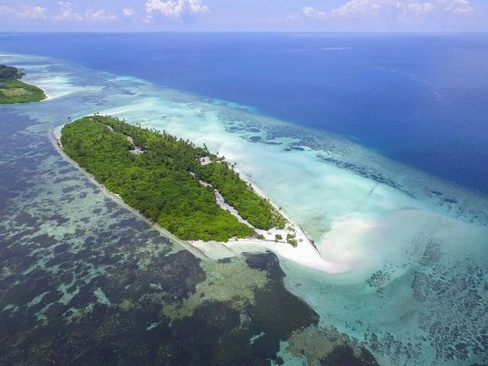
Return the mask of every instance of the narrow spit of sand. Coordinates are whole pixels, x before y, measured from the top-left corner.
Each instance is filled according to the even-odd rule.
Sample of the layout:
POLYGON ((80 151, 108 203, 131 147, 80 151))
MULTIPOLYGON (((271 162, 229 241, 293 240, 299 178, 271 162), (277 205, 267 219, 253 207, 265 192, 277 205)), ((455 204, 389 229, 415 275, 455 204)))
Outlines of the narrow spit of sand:
MULTIPOLYGON (((221 242, 185 241, 179 239, 160 226, 151 222, 144 217, 136 210, 126 204, 118 195, 114 194, 98 183, 93 177, 78 166, 78 164, 71 159, 64 153, 60 140, 60 135, 51 130, 50 135, 51 141, 63 157, 63 158, 82 171, 90 180, 99 186, 103 193, 116 202, 122 205, 160 231, 161 233, 202 259, 217 259, 240 255, 246 252, 256 253, 270 251, 280 257, 315 270, 327 273, 341 273, 348 270, 341 266, 332 264, 325 261, 311 240, 301 227, 295 222, 291 216, 273 202, 270 203, 286 218, 288 222, 286 230, 281 230, 277 228, 265 231, 259 229, 257 233, 263 235, 264 239, 232 239, 226 243, 221 242), (286 234, 290 231, 294 233, 297 243, 296 248, 286 242, 286 234), (282 235, 283 239, 276 242, 276 234, 282 235)), ((245 181, 250 184, 256 193, 266 198, 264 192, 244 174, 236 170, 245 181)))

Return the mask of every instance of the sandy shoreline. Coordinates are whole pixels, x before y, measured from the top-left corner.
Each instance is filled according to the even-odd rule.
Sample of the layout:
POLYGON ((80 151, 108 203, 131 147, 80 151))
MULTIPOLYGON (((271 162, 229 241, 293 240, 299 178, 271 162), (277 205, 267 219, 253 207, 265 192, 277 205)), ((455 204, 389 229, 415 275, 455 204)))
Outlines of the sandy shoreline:
POLYGON ((90 181, 98 186, 105 195, 117 203, 123 206, 152 227, 174 242, 180 245, 185 249, 189 251, 200 259, 208 259, 208 257, 198 248, 192 245, 189 242, 181 240, 159 225, 151 221, 142 215, 141 213, 125 203, 120 196, 111 192, 98 182, 97 182, 93 176, 81 168, 77 163, 64 153, 61 143, 58 138, 52 129, 49 134, 50 139, 56 149, 64 159, 83 173, 90 181))
POLYGON ((53 98, 50 94, 46 93, 43 89, 44 95, 45 93, 46 98, 45 98, 41 101, 45 101, 53 99, 53 98))
MULTIPOLYGON (((283 209, 275 203, 270 200, 269 201, 289 223, 295 232, 295 237, 298 245, 294 247, 286 242, 286 240, 275 242, 274 237, 277 233, 281 234, 286 237, 283 230, 271 229, 266 233, 258 230, 265 238, 265 240, 249 239, 239 239, 231 240, 227 243, 192 241, 192 245, 198 247, 210 257, 220 258, 220 256, 225 257, 230 252, 239 255, 245 252, 260 252, 271 251, 279 257, 318 271, 331 274, 342 273, 350 271, 350 265, 330 263, 324 260, 319 250, 301 226, 283 209), (219 252, 216 248, 220 246, 223 249, 219 252)), ((262 197, 267 198, 262 189, 243 172, 234 165, 234 169, 239 175, 242 180, 251 185, 253 190, 262 197)))
MULTIPOLYGON (((136 210, 128 205, 117 195, 111 192, 95 180, 93 176, 85 171, 74 161, 64 153, 58 137, 52 129, 49 134, 51 141, 63 158, 77 168, 91 181, 99 187, 105 195, 126 208, 164 235, 202 259, 218 259, 240 255, 247 252, 254 253, 260 253, 270 251, 274 253, 279 257, 321 272, 330 273, 341 273, 347 271, 345 268, 326 262, 303 229, 293 219, 290 215, 273 202, 269 201, 285 218, 288 222, 286 230, 273 229, 265 231, 257 230, 266 239, 232 239, 225 243, 212 241, 208 242, 200 241, 185 241, 178 238, 157 224, 149 220, 136 210), (286 242, 286 232, 294 231, 297 243, 296 248, 286 242), (276 242, 275 234, 282 234, 283 240, 276 242)), ((267 198, 260 188, 243 173, 236 169, 242 179, 252 186, 255 192, 262 197, 267 198)))

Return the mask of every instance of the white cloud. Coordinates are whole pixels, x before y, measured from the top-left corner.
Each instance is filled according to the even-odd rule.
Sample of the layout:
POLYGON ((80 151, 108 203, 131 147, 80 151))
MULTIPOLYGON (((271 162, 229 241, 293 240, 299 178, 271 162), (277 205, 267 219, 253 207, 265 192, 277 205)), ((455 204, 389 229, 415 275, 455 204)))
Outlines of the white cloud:
POLYGON ((397 8, 402 11, 396 16, 400 20, 405 20, 412 19, 419 20, 424 18, 434 12, 435 6, 430 3, 421 3, 415 2, 410 4, 400 3, 397 8))
POLYGON ((209 13, 209 8, 202 4, 201 0, 149 0, 145 2, 146 7, 146 11, 148 14, 148 19, 151 18, 151 12, 160 12, 164 17, 176 19, 180 18, 185 15, 192 14, 204 14, 209 13))
POLYGON ((0 4, 0 16, 10 15, 15 12, 14 11, 11 7, 10 7, 2 4, 1 6, 0 4))
POLYGON ((47 9, 39 6, 34 7, 30 7, 24 4, 19 5, 17 9, 2 4, 0 7, 0 16, 5 16, 7 15, 22 19, 33 20, 43 20, 47 19, 48 15, 47 9))
POLYGON ((60 8, 59 13, 55 18, 56 20, 75 21, 81 21, 83 20, 83 16, 73 10, 73 6, 72 6, 71 2, 69 2, 59 1, 58 4, 60 8))
POLYGON ((108 13, 104 10, 102 9, 98 9, 100 10, 87 10, 84 15, 84 19, 100 22, 113 21, 118 19, 119 18, 115 15, 108 13))
POLYGON ((437 11, 458 14, 470 13, 473 9, 468 0, 430 0, 430 2, 421 2, 417 0, 350 0, 343 5, 328 11, 321 11, 309 6, 303 8, 302 13, 303 17, 321 20, 325 20, 341 18, 350 18, 367 19, 376 18, 383 15, 390 15, 392 14, 401 20, 412 19, 422 19, 437 11))
POLYGON ((125 17, 129 17, 133 15, 134 14, 134 10, 132 8, 128 7, 122 10, 122 12, 125 17))
POLYGON ((36 20, 43 20, 47 19, 47 9, 39 6, 34 7, 30 7, 22 4, 19 8, 19 10, 17 13, 18 17, 25 19, 36 20))
POLYGON ((0 3, 0 16, 7 16, 24 20, 47 20, 50 18, 59 21, 73 21, 80 22, 84 21, 95 22, 104 22, 117 20, 118 17, 109 13, 102 9, 95 10, 89 9, 83 12, 79 12, 69 1, 58 1, 59 11, 54 17, 49 17, 47 9, 39 6, 32 7, 22 4, 15 8, 0 3))
POLYGON ((315 10, 313 7, 304 7, 302 12, 306 17, 325 20, 327 19, 340 18, 369 18, 378 16, 381 11, 383 10, 386 3, 394 3, 394 0, 351 0, 343 5, 328 12, 315 10))
POLYGON ((463 14, 472 12, 474 10, 472 6, 470 5, 469 0, 437 0, 437 3, 442 6, 443 6, 445 10, 458 14, 463 14))
POLYGON ((59 13, 55 18, 56 20, 63 21, 76 21, 80 22, 85 21, 100 22, 113 21, 119 18, 115 15, 111 14, 102 9, 95 10, 91 9, 86 10, 83 14, 75 10, 71 2, 58 1, 58 4, 60 8, 59 13))

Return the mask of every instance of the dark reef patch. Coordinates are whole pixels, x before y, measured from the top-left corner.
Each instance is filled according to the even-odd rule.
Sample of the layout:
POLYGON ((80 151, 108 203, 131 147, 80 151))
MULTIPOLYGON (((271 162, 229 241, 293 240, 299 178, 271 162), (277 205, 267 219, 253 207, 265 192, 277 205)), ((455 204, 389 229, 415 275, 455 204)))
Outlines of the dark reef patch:
POLYGON ((360 166, 350 163, 338 160, 324 155, 318 154, 317 156, 321 159, 338 167, 344 169, 351 171, 356 174, 365 178, 371 179, 379 183, 384 184, 408 194, 401 186, 390 177, 386 177, 379 173, 371 171, 364 166, 360 166))
POLYGON ((195 286, 200 282, 204 281, 206 277, 204 271, 199 265, 200 260, 187 251, 182 251, 165 257, 155 258, 147 268, 146 281, 149 284, 154 284, 159 285, 164 292, 172 299, 179 300, 187 297, 195 292, 195 286))
POLYGON ((267 270, 272 267, 274 263, 273 256, 261 255, 256 255, 244 254, 246 262, 250 268, 261 270, 267 270))
MULTIPOLYGON (((317 326, 318 316, 308 305, 288 292, 283 283, 284 274, 274 254, 246 255, 245 259, 231 259, 209 266, 175 244, 128 211, 103 195, 98 187, 63 160, 51 144, 43 126, 38 132, 28 131, 37 123, 22 116, 13 116, 7 111, 0 122, 8 137, 0 147, 0 154, 6 162, 3 167, 11 173, 0 175, 2 194, 0 201, 0 303, 0 365, 188 365, 269 365, 271 360, 282 365, 280 343, 304 327, 317 326), (226 278, 227 289, 245 279, 233 268, 246 268, 262 280, 259 289, 252 281, 242 288, 252 292, 248 303, 232 293, 225 302, 199 290, 199 285, 215 292, 227 290, 208 286, 212 279, 226 278), (177 312, 191 301, 198 301, 190 312, 176 316, 170 311, 177 312), (215 268, 208 274, 207 267, 215 268)), ((62 98, 39 106, 44 109, 61 102, 62 98)), ((101 102, 94 98, 90 103, 101 102)))
POLYGON ((374 366, 379 365, 369 351, 362 350, 359 355, 355 355, 350 346, 339 346, 332 351, 325 359, 321 360, 321 365, 324 366, 374 366))

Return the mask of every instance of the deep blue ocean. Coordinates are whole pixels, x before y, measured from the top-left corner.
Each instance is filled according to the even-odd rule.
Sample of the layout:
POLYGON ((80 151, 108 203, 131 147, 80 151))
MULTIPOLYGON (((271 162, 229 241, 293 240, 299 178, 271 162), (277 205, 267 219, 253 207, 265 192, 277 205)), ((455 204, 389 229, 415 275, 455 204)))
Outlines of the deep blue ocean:
POLYGON ((0 36, 0 49, 9 52, 46 56, 72 60, 82 66, 119 75, 130 75, 164 86, 253 107, 260 113, 293 123, 321 129, 344 137, 397 161, 476 191, 488 193, 488 64, 488 34, 353 34, 193 33, 150 33, 146 34, 44 34, 4 35, 0 36))
POLYGON ((488 38, 488 34, 276 34, 245 33, 47 34, 0 34, 0 63, 25 68, 25 81, 44 88, 49 97, 40 103, 0 105, 0 309, 0 365, 263 365, 468 366, 488 364, 488 38), (110 196, 61 154, 55 136, 66 122, 97 112, 168 132, 220 153, 286 212, 308 233, 315 246, 281 247, 282 243, 267 243, 266 252, 247 253, 232 241, 226 247, 207 243, 192 247, 178 242, 110 196))

